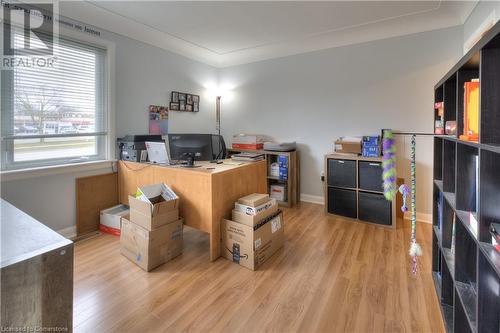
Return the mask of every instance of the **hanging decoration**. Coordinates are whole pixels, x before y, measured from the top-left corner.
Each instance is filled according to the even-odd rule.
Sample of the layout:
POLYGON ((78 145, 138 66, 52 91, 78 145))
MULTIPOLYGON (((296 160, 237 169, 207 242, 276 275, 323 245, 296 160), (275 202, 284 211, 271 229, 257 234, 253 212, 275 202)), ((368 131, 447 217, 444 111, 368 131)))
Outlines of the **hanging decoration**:
POLYGON ((416 153, 416 136, 414 133, 411 138, 411 162, 410 164, 411 182, 411 243, 409 251, 409 254, 412 258, 412 271, 414 275, 417 273, 417 257, 422 255, 422 250, 416 239, 416 161, 415 157, 416 153))
POLYGON ((397 192, 396 171, 396 155, 395 157, 396 149, 392 130, 383 130, 383 160, 382 164, 383 172, 383 182, 384 194, 385 198, 389 201, 393 201, 397 192))
POLYGON ((401 211, 404 213, 408 212, 409 210, 407 203, 407 200, 411 193, 410 193, 411 191, 409 186, 405 184, 402 184, 399 188, 399 192, 401 193, 403 200, 403 204, 401 208, 401 211))
POLYGON ((416 146, 416 135, 434 135, 423 133, 393 133, 392 130, 383 130, 383 163, 382 161, 384 195, 387 200, 393 201, 398 191, 396 173, 396 151, 394 138, 394 134, 401 135, 411 135, 411 154, 410 158, 411 188, 404 184, 399 187, 399 191, 403 197, 403 205, 400 209, 404 212, 408 211, 407 199, 410 195, 411 227, 411 242, 409 250, 409 254, 412 259, 412 271, 414 275, 417 273, 417 258, 422 255, 422 251, 421 246, 417 243, 416 234, 416 146))

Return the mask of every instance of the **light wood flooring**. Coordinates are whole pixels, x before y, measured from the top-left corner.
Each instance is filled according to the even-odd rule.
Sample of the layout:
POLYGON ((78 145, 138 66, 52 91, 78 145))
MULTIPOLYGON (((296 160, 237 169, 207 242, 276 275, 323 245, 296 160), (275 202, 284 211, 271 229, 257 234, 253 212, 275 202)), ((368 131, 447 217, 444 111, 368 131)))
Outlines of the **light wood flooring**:
POLYGON ((184 231, 184 253, 148 274, 119 254, 119 237, 104 234, 75 243, 74 328, 75 332, 178 332, 182 331, 203 332, 268 332, 445 332, 430 270, 432 241, 430 225, 418 223, 418 239, 424 251, 416 278, 411 274, 411 262, 407 254, 410 238, 409 222, 400 222, 396 231, 335 217, 326 217, 320 205, 302 203, 295 208, 285 210, 285 229, 286 241, 284 247, 257 271, 253 272, 222 258, 213 263, 209 262, 209 240, 207 235, 189 228, 184 231))

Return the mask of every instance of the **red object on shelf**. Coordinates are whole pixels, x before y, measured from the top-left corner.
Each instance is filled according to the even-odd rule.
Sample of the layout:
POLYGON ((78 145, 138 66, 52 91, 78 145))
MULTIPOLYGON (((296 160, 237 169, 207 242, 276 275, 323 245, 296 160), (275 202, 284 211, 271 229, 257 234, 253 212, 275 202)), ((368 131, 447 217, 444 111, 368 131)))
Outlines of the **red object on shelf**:
POLYGON ((442 135, 446 134, 445 133, 444 128, 435 128, 435 134, 442 135))
POLYGON ((263 143, 251 144, 239 144, 233 143, 232 146, 233 149, 241 149, 256 150, 263 149, 263 143))
POLYGON ((121 230, 116 228, 111 227, 100 224, 99 226, 99 230, 102 232, 110 234, 116 236, 120 236, 121 232, 121 230))

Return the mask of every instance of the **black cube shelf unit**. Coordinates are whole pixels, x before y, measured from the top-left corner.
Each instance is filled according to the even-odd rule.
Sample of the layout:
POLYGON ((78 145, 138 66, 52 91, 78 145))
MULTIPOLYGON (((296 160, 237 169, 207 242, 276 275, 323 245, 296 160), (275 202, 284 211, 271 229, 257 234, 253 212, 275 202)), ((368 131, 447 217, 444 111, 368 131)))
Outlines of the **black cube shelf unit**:
POLYGON ((382 226, 387 227, 395 227, 396 223, 396 203, 387 201, 383 195, 381 157, 376 157, 372 158, 353 155, 339 154, 327 154, 325 157, 325 171, 326 179, 324 192, 325 194, 325 212, 328 214, 339 215, 382 226))
POLYGON ((463 84, 473 78, 480 78, 480 124, 479 143, 463 141, 456 136, 444 135, 435 136, 434 143, 433 240, 432 273, 447 332, 500 332, 500 254, 494 249, 489 232, 490 223, 500 222, 500 24, 497 23, 435 86, 435 102, 444 102, 444 120, 457 120, 457 133, 461 133, 464 127, 463 84), (473 222, 475 218, 477 226, 473 222))

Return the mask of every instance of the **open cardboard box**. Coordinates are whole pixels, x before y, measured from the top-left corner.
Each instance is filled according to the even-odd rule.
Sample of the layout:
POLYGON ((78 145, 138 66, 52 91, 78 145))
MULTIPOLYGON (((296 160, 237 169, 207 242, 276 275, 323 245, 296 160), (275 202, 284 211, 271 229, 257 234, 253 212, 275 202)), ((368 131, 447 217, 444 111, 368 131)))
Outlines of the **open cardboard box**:
POLYGON ((129 197, 130 215, 130 220, 135 223, 148 230, 153 230, 161 226, 179 220, 179 198, 168 186, 162 183, 162 184, 149 185, 138 189, 135 197, 131 195, 129 197))

